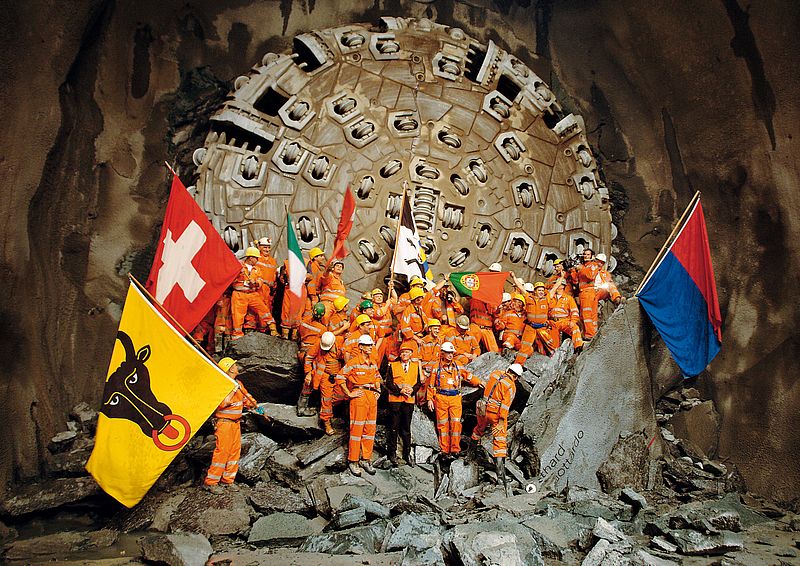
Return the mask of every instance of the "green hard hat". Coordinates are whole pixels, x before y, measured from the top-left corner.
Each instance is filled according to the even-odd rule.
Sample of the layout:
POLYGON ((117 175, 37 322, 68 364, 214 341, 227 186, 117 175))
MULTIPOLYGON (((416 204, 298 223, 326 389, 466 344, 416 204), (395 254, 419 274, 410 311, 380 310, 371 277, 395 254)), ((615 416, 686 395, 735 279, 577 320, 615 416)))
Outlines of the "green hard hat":
POLYGON ((320 302, 317 302, 313 307, 312 311, 313 315, 319 316, 323 316, 326 312, 325 305, 320 302))
POLYGON ((363 300, 359 305, 360 311, 364 311, 369 308, 373 308, 373 302, 370 300, 363 300))

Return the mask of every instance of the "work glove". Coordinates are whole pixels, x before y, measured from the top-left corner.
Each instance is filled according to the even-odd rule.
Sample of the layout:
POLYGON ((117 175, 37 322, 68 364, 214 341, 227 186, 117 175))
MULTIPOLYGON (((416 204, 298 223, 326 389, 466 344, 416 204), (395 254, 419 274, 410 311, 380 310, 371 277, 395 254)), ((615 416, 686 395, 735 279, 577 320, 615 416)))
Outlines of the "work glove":
POLYGON ((264 415, 265 413, 265 407, 258 405, 252 412, 259 415, 264 415))

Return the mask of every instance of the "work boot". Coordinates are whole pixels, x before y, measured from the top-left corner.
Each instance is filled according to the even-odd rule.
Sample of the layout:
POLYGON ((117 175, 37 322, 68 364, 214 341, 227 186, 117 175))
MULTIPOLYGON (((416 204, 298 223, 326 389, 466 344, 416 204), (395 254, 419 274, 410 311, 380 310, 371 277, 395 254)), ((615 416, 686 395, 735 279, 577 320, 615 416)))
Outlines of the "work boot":
POLYGON ((506 497, 510 496, 509 495, 509 490, 506 477, 505 470, 505 457, 495 457, 496 470, 499 482, 502 482, 504 489, 506 497))
POLYGON ((325 420, 327 421, 322 421, 325 434, 331 436, 336 434, 335 430, 332 426, 330 422, 330 421, 325 420))
POLYGON ((411 450, 410 447, 408 448, 404 448, 403 453, 403 457, 406 462, 410 467, 414 467, 415 463, 414 459, 411 454, 411 450))
POLYGON ((297 404, 296 411, 297 416, 312 416, 316 414, 314 410, 309 407, 309 395, 301 395, 299 399, 297 404))
POLYGON ((356 476, 361 476, 362 474, 361 470, 358 465, 358 462, 350 461, 348 465, 348 468, 351 473, 356 476))
POLYGON ((215 495, 221 495, 225 492, 224 491, 222 487, 216 484, 211 485, 209 484, 204 484, 203 489, 215 495))
POLYGON ((395 454, 391 454, 388 458, 389 462, 391 463, 392 467, 398 467, 399 463, 396 455, 395 454))
POLYGON ((225 484, 226 489, 233 492, 239 492, 241 488, 236 484, 235 483, 225 484))
POLYGON ((276 337, 279 335, 277 329, 276 325, 277 324, 273 323, 269 325, 269 334, 276 337))
POLYGON ((480 439, 470 438, 469 445, 466 452, 465 458, 468 460, 475 460, 477 455, 478 447, 480 444, 480 439))
POLYGON ((368 474, 373 475, 376 473, 376 469, 373 467, 372 463, 368 460, 361 460, 360 465, 368 474))
POLYGON ((290 329, 288 328, 282 328, 281 331, 281 337, 288 340, 289 338, 290 329))

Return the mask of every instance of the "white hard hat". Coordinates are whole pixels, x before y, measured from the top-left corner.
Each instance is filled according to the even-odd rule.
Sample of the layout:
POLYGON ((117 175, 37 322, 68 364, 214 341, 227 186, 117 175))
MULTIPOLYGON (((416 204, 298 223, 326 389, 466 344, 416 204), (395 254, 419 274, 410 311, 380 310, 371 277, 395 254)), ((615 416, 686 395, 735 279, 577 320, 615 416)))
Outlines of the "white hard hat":
POLYGON ((502 295, 502 302, 507 302, 511 300, 511 294, 507 292, 504 292, 502 295))
POLYGON ((523 368, 521 364, 515 363, 509 366, 507 371, 508 371, 516 375, 516 376, 521 377, 523 372, 523 368))
POLYGON ((263 238, 259 239, 258 244, 260 246, 264 245, 268 246, 272 246, 273 244, 272 239, 268 237, 261 237, 263 238))
POLYGON ((491 272, 499 272, 503 269, 500 263, 495 262, 490 265, 488 269, 491 272))
POLYGON ((320 348, 324 351, 329 351, 333 346, 335 342, 335 335, 331 332, 324 332, 321 337, 320 342, 320 348))
POLYGON ((442 344, 441 349, 442 352, 446 352, 453 353, 456 351, 454 345, 449 341, 447 341, 442 344))
POLYGON ((524 285, 524 288, 526 292, 533 292, 535 289, 534 285, 532 283, 528 282, 527 281, 524 285))
POLYGON ((601 262, 606 262, 607 260, 607 256, 603 253, 599 253, 598 255, 597 253, 596 259, 601 262))
POLYGON ((374 345, 374 341, 370 335, 366 334, 362 334, 359 338, 358 340, 358 344, 361 345, 374 345))

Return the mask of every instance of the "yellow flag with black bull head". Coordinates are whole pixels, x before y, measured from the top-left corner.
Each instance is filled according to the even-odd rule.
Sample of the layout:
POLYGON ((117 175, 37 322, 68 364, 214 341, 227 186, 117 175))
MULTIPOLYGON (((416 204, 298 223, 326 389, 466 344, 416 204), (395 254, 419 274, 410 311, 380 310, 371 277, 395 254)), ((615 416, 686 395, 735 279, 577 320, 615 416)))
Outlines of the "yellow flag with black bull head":
POLYGON ((126 506, 131 508, 140 501, 170 463, 236 384, 229 376, 187 342, 166 320, 147 299, 136 285, 130 284, 108 371, 100 409, 94 448, 86 467, 103 490, 126 506))

